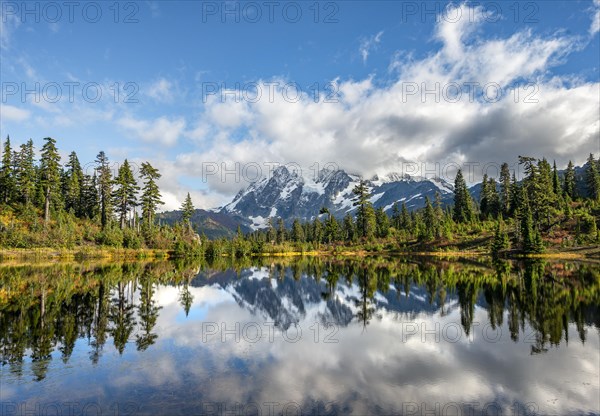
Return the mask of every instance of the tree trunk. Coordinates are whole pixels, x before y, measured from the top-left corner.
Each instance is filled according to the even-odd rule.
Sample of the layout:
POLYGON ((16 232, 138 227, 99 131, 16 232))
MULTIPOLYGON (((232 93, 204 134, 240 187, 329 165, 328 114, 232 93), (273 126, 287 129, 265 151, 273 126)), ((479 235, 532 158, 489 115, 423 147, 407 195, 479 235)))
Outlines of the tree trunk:
POLYGON ((46 189, 45 201, 44 220, 46 223, 49 221, 49 217, 50 197, 50 188, 48 185, 46 189))

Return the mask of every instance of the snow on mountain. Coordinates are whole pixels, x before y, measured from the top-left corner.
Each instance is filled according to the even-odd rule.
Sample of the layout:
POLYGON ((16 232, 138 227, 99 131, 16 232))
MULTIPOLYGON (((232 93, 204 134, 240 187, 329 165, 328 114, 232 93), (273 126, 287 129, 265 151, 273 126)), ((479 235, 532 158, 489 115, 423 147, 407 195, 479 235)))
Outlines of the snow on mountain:
MULTIPOLYGON (((253 229, 266 227, 268 218, 281 217, 289 225, 294 219, 311 220, 318 216, 321 208, 326 206, 338 219, 355 210, 353 188, 361 181, 359 176, 349 174, 342 170, 321 170, 316 177, 306 178, 281 166, 274 170, 272 176, 255 182, 237 194, 233 201, 220 209, 222 213, 235 214, 248 219, 248 226, 253 229)), ((394 204, 405 202, 409 210, 424 207, 426 197, 433 201, 435 194, 439 193, 444 203, 450 202, 453 195, 453 185, 440 178, 429 178, 415 177, 398 173, 390 173, 381 177, 376 176, 367 181, 372 196, 370 200, 376 208, 383 207, 385 211, 391 210, 394 204)))

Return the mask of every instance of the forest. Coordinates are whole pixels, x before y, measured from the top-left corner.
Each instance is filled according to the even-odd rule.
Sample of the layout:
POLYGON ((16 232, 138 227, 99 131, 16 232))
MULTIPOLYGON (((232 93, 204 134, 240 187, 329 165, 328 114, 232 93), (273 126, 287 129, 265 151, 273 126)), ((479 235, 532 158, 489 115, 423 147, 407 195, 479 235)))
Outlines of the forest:
POLYGON ((600 162, 590 153, 582 177, 577 177, 573 162, 561 173, 544 158, 520 156, 518 161, 526 175, 519 181, 506 163, 502 164, 498 178, 483 177, 479 201, 473 200, 461 171, 457 172, 454 183, 454 205, 444 206, 438 194, 433 201, 426 199, 424 208, 410 212, 404 203, 394 205, 390 214, 374 208, 368 187, 364 181, 353 188, 355 212, 338 219, 323 206, 320 216, 309 222, 293 221, 292 227, 286 227, 283 218, 269 218, 267 228, 244 234, 239 228, 235 238, 208 240, 191 221, 195 208, 189 193, 181 207, 181 218, 174 225, 163 224, 158 218, 163 203, 158 183, 161 173, 147 161, 136 167, 126 159, 118 164, 111 162, 103 151, 99 152, 92 167, 84 170, 74 150, 63 162, 55 140, 49 137, 43 140, 39 160, 35 159, 35 148, 32 139, 13 150, 9 136, 3 143, 0 173, 0 249, 27 249, 48 247, 69 250, 101 248, 167 250, 172 256, 241 257, 264 254, 326 252, 341 254, 345 252, 400 252, 463 251, 491 253, 496 256, 516 254, 525 255, 564 251, 584 247, 596 247, 600 242, 600 233, 597 226, 600 216, 600 162))

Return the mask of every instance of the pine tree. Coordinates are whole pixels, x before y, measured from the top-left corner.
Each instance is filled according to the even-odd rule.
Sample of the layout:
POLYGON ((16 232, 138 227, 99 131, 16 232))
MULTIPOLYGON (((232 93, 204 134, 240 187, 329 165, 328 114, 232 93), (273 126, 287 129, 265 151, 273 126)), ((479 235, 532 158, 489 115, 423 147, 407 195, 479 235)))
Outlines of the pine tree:
POLYGON ((192 227, 191 221, 194 211, 194 207, 189 191, 181 207, 182 215, 182 222, 190 231, 192 227))
POLYGON ((34 146, 33 142, 30 138, 28 142, 20 146, 19 165, 17 180, 19 192, 22 197, 22 201, 27 205, 33 202, 36 186, 36 174, 34 146))
POLYGON ((376 234, 378 238, 384 238, 388 237, 390 229, 389 217, 387 215, 384 211, 382 206, 375 211, 376 227, 376 234))
POLYGON ((127 158, 124 162, 119 168, 118 174, 114 181, 116 188, 113 193, 114 202, 119 218, 120 228, 124 229, 126 225, 129 213, 137 206, 137 193, 139 189, 127 158))
POLYGON ((60 156, 56 147, 56 141, 49 137, 44 139, 45 143, 42 149, 40 164, 40 184, 44 193, 44 221, 48 223, 50 215, 50 205, 58 199, 58 193, 60 186, 60 176, 61 172, 60 167, 60 156))
POLYGON ((507 235, 504 229, 504 224, 501 216, 497 222, 495 233, 491 248, 491 252, 493 256, 497 256, 502 250, 509 248, 509 240, 507 235))
POLYGON ((277 244, 281 244, 285 242, 287 238, 285 224, 283 218, 279 218, 278 220, 277 235, 277 244))
POLYGON ((423 213, 423 221, 424 229, 421 235, 425 240, 429 240, 438 235, 438 224, 435 213, 434 209, 428 197, 426 195, 425 200, 425 207, 423 213))
POLYGON ((392 226, 397 230, 401 229, 400 228, 401 219, 400 216, 400 211, 398 207, 398 203, 394 202, 392 209, 392 226))
POLYGON ((575 186, 576 182, 574 166, 572 162, 573 161, 569 161, 565 174, 564 179, 564 193, 572 199, 576 198, 576 190, 575 186))
POLYGON ((562 195, 562 189, 555 159, 553 162, 553 189, 554 193, 557 197, 562 195))
POLYGON ((509 166, 506 162, 501 165, 500 178, 499 177, 500 186, 500 203, 501 211, 504 215, 508 215, 510 212, 510 204, 511 196, 510 192, 511 186, 511 180, 509 166))
POLYGON ((93 219, 99 212, 99 204, 100 206, 96 175, 95 172, 93 176, 89 175, 84 175, 82 189, 82 193, 81 216, 86 218, 93 219))
POLYGON ((481 185, 480 202, 480 211, 482 219, 486 219, 489 215, 488 206, 488 198, 489 194, 488 189, 488 178, 487 174, 484 174, 481 185))
POLYGON ((16 197, 15 192, 16 184, 13 166, 13 153, 9 136, 7 136, 3 149, 2 156, 2 163, 0 171, 0 201, 6 203, 10 202, 16 197))
POLYGON ((374 235, 376 226, 375 219, 375 214, 373 206, 369 199, 370 195, 367 185, 367 181, 362 180, 354 187, 353 192, 356 197, 355 201, 353 205, 358 207, 357 210, 357 228, 359 236, 365 238, 372 238, 374 235))
POLYGON ((301 243, 305 241, 304 229, 303 228, 299 220, 295 219, 292 226, 292 232, 291 237, 294 242, 301 243))
POLYGON ((352 241, 356 238, 356 233, 354 221, 351 215, 347 213, 343 220, 343 230, 344 240, 347 241, 352 241))
POLYGON ((156 182, 161 176, 158 170, 150 165, 147 161, 141 164, 140 175, 144 181, 144 185, 142 189, 141 203, 142 207, 142 214, 147 226, 152 227, 154 220, 155 213, 159 205, 165 204, 161 201, 161 196, 159 188, 156 182))
POLYGON ((585 175, 587 191, 590 197, 591 198, 597 201, 600 201, 600 174, 598 171, 598 167, 593 154, 590 154, 587 160, 586 171, 586 177, 585 175))
POLYGON ((453 214, 454 220, 458 223, 470 222, 473 218, 472 200, 461 170, 459 169, 456 176, 455 181, 454 210, 453 214))
POLYGON ((96 162, 98 165, 96 169, 98 173, 97 179, 99 207, 102 228, 105 229, 108 225, 112 217, 113 211, 112 197, 113 181, 108 159, 104 151, 100 151, 96 158, 96 162))
POLYGON ((68 161, 66 165, 67 169, 65 177, 65 186, 64 190, 65 208, 68 211, 73 210, 77 216, 82 216, 82 204, 83 182, 83 171, 77 156, 74 151, 70 153, 68 161))
POLYGON ((411 227, 412 226, 412 222, 411 217, 407 209, 405 202, 403 201, 401 206, 400 223, 400 228, 408 231, 411 227))

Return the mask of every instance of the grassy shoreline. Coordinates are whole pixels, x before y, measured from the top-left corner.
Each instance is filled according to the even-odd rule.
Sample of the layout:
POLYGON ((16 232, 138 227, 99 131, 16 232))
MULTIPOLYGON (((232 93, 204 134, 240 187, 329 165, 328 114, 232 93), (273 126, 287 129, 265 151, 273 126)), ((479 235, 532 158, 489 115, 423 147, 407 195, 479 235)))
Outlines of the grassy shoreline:
MULTIPOLYGON (((174 257, 172 250, 156 249, 123 249, 104 247, 92 247, 87 246, 71 249, 46 247, 26 249, 0 249, 0 263, 17 260, 22 261, 69 261, 92 260, 117 261, 126 260, 166 260, 174 257)), ((268 251, 260 253, 253 253, 251 257, 277 257, 316 256, 363 257, 376 255, 393 256, 463 257, 490 256, 489 250, 400 250, 387 250, 369 251, 359 247, 342 247, 328 248, 308 251, 268 251)), ((538 258, 543 259, 555 259, 600 261, 600 245, 563 248, 551 248, 542 254, 524 254, 517 251, 511 251, 504 253, 503 258, 510 259, 538 258)))

